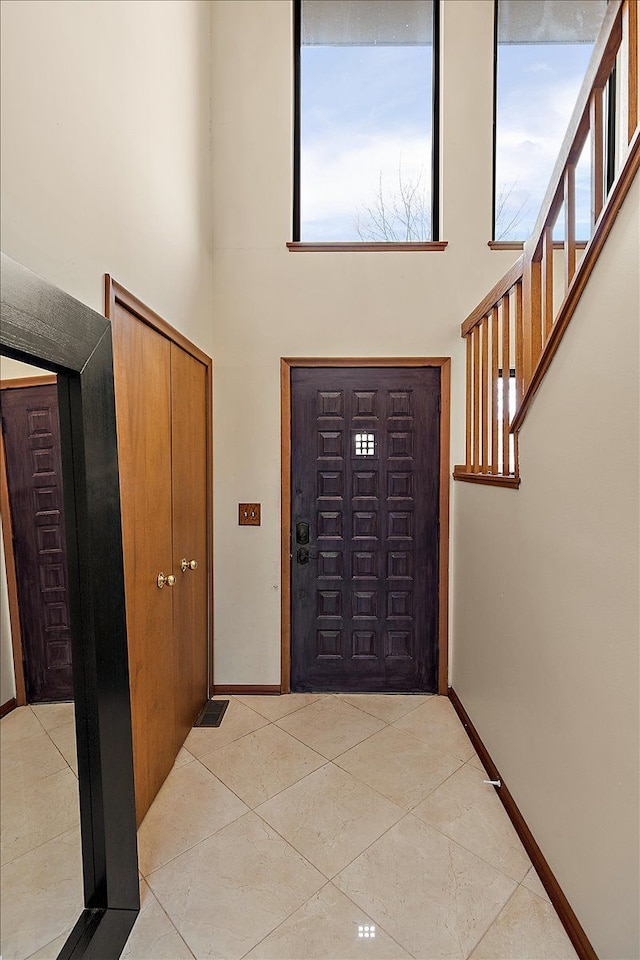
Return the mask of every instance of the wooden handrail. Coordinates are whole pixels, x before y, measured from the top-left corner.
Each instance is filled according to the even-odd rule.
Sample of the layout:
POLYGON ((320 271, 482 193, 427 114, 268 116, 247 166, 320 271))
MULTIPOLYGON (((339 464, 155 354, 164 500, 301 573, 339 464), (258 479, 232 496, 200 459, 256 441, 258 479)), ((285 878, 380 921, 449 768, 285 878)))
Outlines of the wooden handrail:
POLYGON ((524 256, 531 255, 533 250, 539 251, 545 226, 553 214, 557 215, 563 201, 557 198, 561 196, 565 170, 568 164, 577 165, 590 127, 590 108, 593 89, 603 89, 613 68, 622 37, 621 8, 625 0, 609 0, 601 28, 592 53, 560 151, 531 236, 525 243, 524 256))
POLYGON ((605 16, 534 230, 519 259, 461 324, 461 336, 467 339, 466 463, 454 469, 454 478, 514 487, 519 484, 518 455, 518 432, 562 338, 617 215, 640 166, 640 134, 638 110, 638 0, 609 0, 605 16), (628 150, 608 194, 605 189, 606 143, 604 124, 604 93, 617 61, 620 65, 618 85, 625 84, 626 111, 616 111, 623 128, 617 134, 617 144, 628 142, 628 150), (591 139, 591 237, 578 263, 576 235, 576 166, 589 135, 591 139), (553 227, 564 205, 565 238, 562 242, 565 296, 557 310, 554 301, 554 270, 560 270, 560 262, 554 259, 553 227))
POLYGON ((511 433, 517 433, 521 427, 533 399, 547 371, 563 337, 584 289, 631 185, 640 168, 640 127, 632 140, 626 161, 613 187, 607 204, 603 210, 583 258, 557 314, 551 335, 546 345, 511 424, 511 433))
POLYGON ((521 256, 481 302, 469 315, 461 325, 461 337, 466 337, 475 325, 480 322, 488 313, 514 285, 518 280, 522 279, 524 258, 521 256))

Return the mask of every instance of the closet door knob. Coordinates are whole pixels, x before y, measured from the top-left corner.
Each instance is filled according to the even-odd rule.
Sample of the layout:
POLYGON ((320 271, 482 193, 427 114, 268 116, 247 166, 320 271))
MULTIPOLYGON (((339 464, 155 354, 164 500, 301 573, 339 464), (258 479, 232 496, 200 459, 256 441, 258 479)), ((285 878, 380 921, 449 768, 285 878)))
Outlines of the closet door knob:
POLYGON ((183 558, 180 564, 181 570, 183 573, 190 569, 190 570, 194 570, 198 568, 198 563, 195 559, 189 560, 183 558))
POLYGON ((161 572, 157 575, 157 584, 158 588, 162 589, 166 585, 171 587, 175 584, 176 580, 175 576, 171 574, 166 576, 161 572))

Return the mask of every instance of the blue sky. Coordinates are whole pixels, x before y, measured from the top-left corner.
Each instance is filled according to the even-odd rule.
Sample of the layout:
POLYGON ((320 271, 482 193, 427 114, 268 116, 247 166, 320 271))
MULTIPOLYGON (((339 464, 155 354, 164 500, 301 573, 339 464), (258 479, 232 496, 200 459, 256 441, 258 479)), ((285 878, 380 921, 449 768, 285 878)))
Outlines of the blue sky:
MULTIPOLYGON (((357 229, 368 226, 367 208, 375 205, 380 182, 386 198, 397 198, 400 168, 404 183, 419 184, 418 192, 427 206, 430 202, 432 47, 426 46, 303 46, 301 53, 301 116, 302 138, 301 161, 301 240, 319 241, 363 239, 357 229)), ((497 173, 498 191, 511 191, 503 213, 506 223, 515 217, 518 223, 503 239, 525 239, 532 230, 591 52, 591 44, 529 45, 501 45, 498 76, 497 173)), ((579 235, 587 236, 589 209, 588 167, 577 174, 579 235)))
POLYGON ((302 48, 302 139, 301 240, 360 240, 356 225, 357 213, 373 202, 381 175, 385 191, 396 190, 400 164, 404 181, 420 179, 430 193, 431 92, 432 48, 425 46, 315 46, 302 48))
MULTIPOLYGON (((507 223, 515 217, 520 221, 507 235, 495 238, 523 240, 531 234, 592 52, 592 44, 552 44, 536 45, 514 44, 500 46, 498 59, 496 184, 498 193, 511 190, 504 217, 507 223)), ((588 237, 590 193, 589 168, 588 163, 578 168, 576 179, 578 236, 588 237)))

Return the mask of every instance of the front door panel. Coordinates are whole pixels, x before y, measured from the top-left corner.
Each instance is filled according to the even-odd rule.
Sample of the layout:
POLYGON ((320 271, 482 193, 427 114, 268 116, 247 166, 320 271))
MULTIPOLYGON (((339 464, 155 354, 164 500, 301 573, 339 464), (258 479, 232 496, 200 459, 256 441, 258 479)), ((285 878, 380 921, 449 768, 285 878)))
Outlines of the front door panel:
POLYGON ((296 691, 436 691, 437 685, 439 411, 440 371, 436 368, 376 368, 293 368, 292 377, 292 689, 296 691))
POLYGON ((2 390, 2 419, 5 441, 7 477, 11 506, 27 701, 65 700, 73 697, 70 623, 67 588, 66 540, 64 522, 60 433, 56 384, 2 390))

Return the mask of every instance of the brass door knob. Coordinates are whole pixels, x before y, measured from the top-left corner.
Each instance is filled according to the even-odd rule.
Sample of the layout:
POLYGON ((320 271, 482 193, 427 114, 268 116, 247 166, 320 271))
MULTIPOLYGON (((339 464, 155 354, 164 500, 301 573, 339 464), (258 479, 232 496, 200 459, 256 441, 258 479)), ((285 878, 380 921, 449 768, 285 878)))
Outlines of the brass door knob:
POLYGON ((166 576, 161 572, 157 575, 157 584, 158 588, 162 589, 166 585, 171 587, 175 584, 176 580, 175 576, 171 574, 166 576))
POLYGON ((194 570, 198 568, 198 563, 196 559, 188 560, 183 558, 180 564, 181 570, 183 573, 190 569, 190 570, 194 570))

